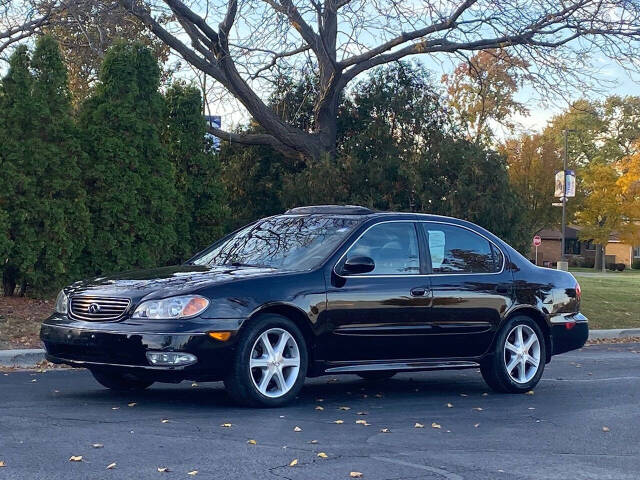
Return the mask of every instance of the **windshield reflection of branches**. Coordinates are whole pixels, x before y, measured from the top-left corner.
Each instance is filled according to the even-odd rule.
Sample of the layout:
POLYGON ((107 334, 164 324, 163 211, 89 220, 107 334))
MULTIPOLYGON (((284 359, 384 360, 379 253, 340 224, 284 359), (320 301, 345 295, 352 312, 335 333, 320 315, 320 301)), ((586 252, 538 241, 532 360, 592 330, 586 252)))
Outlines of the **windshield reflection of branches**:
POLYGON ((220 265, 242 264, 296 270, 305 270, 317 265, 347 234, 357 222, 357 219, 349 218, 314 216, 315 217, 283 216, 266 220, 242 230, 218 247, 195 260, 195 264, 220 265))

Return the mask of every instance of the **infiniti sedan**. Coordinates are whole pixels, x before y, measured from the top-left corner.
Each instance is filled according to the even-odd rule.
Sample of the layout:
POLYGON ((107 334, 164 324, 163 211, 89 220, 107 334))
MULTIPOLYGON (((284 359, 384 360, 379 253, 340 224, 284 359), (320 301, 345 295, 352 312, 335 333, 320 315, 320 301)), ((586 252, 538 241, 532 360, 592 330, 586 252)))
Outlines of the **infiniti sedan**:
POLYGON ((587 318, 579 312, 581 288, 572 274, 535 266, 499 238, 479 226, 459 219, 423 214, 379 212, 356 206, 317 206, 296 208, 255 222, 221 239, 182 265, 101 277, 74 283, 60 291, 53 314, 42 323, 41 334, 49 361, 89 369, 100 384, 114 390, 144 389, 156 382, 223 381, 230 395, 240 403, 255 406, 280 406, 296 397, 307 376, 356 374, 366 379, 386 379, 398 372, 444 369, 479 368, 486 383, 497 392, 525 393, 538 383, 551 356, 582 347, 588 336, 587 318))

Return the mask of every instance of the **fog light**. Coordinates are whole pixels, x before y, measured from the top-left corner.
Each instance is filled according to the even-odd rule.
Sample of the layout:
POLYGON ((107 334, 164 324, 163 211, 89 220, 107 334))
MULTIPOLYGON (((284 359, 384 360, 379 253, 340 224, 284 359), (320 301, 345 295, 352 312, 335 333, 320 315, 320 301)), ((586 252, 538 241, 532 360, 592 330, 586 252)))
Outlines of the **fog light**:
POLYGON ((163 366, 181 366, 193 364, 197 362, 197 356, 188 353, 176 352, 147 352, 146 356, 148 360, 152 365, 163 366))

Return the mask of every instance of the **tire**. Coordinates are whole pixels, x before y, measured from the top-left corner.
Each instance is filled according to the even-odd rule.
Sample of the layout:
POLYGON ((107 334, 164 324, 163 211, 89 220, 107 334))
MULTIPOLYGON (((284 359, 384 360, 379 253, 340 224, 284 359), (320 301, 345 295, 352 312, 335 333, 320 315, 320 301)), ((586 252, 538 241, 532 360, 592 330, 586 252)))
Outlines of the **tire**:
POLYGON ((397 372, 379 371, 369 371, 365 372, 357 373, 358 376, 365 380, 370 381, 380 381, 389 379, 393 377, 397 372))
POLYGON ((102 371, 92 370, 90 371, 98 383, 109 389, 116 391, 130 391, 143 390, 151 386, 154 382, 151 380, 145 380, 128 375, 124 375, 116 373, 107 373, 102 371))
POLYGON ((544 336, 538 324, 528 316, 515 316, 506 323, 498 333, 493 350, 485 361, 481 363, 481 373, 486 383, 495 391, 503 393, 524 393, 534 388, 540 380, 544 370, 546 359, 546 346, 544 336), (525 350, 527 343, 531 341, 533 334, 536 338, 529 348, 525 350), (523 345, 519 343, 518 331, 522 332, 523 345), (537 360, 537 368, 531 360, 537 360), (510 347, 506 346, 508 341, 510 347), (522 373, 524 364, 524 374, 522 373))
POLYGON ((301 332, 294 322, 283 316, 275 314, 264 314, 253 319, 238 339, 230 372, 224 380, 225 386, 232 399, 243 405, 257 407, 279 407, 293 400, 303 386, 306 375, 308 363, 307 345, 301 332), (271 346, 272 353, 268 352, 267 340, 271 346), (278 348, 284 342, 284 347, 278 348))

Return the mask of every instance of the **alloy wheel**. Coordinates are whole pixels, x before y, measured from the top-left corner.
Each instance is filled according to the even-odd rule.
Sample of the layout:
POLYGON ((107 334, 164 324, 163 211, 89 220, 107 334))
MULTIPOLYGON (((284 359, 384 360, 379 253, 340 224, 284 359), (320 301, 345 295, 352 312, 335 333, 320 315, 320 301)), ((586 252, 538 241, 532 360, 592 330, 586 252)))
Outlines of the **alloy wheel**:
POLYGON ((277 398, 286 394, 293 386, 297 380, 300 368, 300 352, 295 338, 288 332, 281 328, 272 328, 262 333, 255 341, 251 351, 249 365, 252 381, 257 390, 263 395, 272 398, 277 398))
POLYGON ((538 370, 540 362, 540 342, 538 337, 534 330, 527 325, 521 324, 515 326, 509 333, 505 339, 504 352, 504 363, 509 377, 515 382, 519 384, 524 384, 530 381, 536 374, 538 370))

